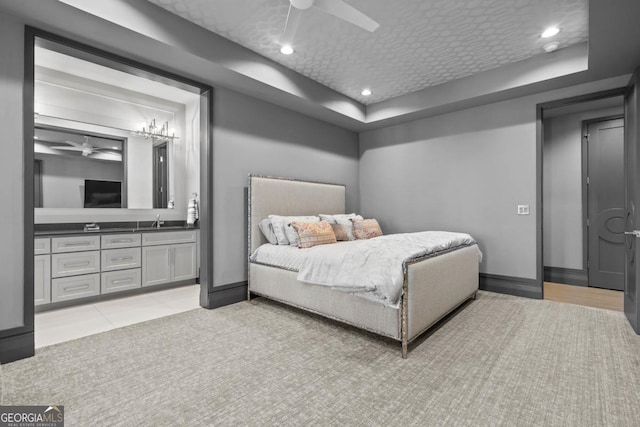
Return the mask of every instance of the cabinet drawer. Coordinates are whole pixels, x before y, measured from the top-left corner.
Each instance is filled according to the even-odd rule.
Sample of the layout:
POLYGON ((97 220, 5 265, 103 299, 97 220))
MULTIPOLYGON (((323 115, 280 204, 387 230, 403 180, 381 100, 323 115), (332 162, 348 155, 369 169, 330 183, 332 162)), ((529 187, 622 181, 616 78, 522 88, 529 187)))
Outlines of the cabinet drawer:
POLYGON ((141 287, 141 268, 126 270, 102 273, 101 284, 101 293, 103 294, 139 288, 141 287))
POLYGON ((88 275, 55 279, 52 280, 51 289, 51 301, 56 302, 63 301, 90 296, 99 295, 100 291, 100 274, 90 274, 88 275))
POLYGON ((190 230, 188 231, 157 232, 155 232, 142 234, 142 245, 144 246, 159 245, 181 243, 196 243, 196 230, 190 230))
POLYGON ((129 234, 124 234, 102 235, 101 238, 101 249, 110 249, 121 248, 136 247, 141 245, 141 233, 129 234))
POLYGON ((52 254, 52 276, 53 278, 100 272, 100 251, 91 251, 87 252, 62 254, 52 254))
POLYGON ((137 268, 141 266, 141 248, 137 247, 138 248, 103 250, 101 254, 101 271, 109 271, 126 269, 137 268))
POLYGON ((52 253, 61 253, 83 251, 100 250, 100 235, 88 235, 86 236, 57 237, 52 238, 52 253))
POLYGON ((34 240, 34 255, 50 254, 51 245, 51 241, 50 238, 37 238, 35 239, 34 240))

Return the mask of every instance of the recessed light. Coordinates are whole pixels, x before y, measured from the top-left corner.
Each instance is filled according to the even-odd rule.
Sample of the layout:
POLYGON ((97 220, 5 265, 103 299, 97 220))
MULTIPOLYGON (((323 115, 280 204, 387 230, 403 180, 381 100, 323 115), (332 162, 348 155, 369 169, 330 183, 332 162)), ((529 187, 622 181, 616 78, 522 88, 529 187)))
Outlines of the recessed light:
POLYGON ((281 53, 285 55, 290 55, 294 53, 294 49, 289 45, 283 45, 280 50, 281 53))
POLYGON ((363 89, 361 93, 361 95, 366 96, 370 96, 372 93, 373 92, 369 89, 363 89))
POLYGON ((559 43, 557 42, 552 42, 545 44, 543 47, 544 51, 548 53, 552 52, 558 49, 559 45, 559 43))
POLYGON ((548 38, 554 36, 560 32, 560 29, 557 27, 550 27, 546 29, 541 35, 542 38, 548 38))

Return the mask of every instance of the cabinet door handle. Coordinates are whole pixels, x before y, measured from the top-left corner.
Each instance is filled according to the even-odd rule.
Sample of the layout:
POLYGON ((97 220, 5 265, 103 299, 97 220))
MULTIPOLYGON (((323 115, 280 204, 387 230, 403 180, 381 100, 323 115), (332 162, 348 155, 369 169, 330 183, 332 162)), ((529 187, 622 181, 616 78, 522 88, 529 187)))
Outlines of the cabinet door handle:
POLYGON ((122 257, 118 257, 112 258, 112 261, 120 261, 133 260, 133 257, 131 256, 124 256, 122 257))
POLYGON ((91 264, 90 261, 83 261, 85 262, 75 263, 64 263, 63 266, 67 268, 72 268, 79 267, 88 266, 91 264))
POLYGON ((88 289, 89 288, 89 284, 82 284, 84 285, 70 286, 66 286, 62 289, 66 292, 80 290, 88 289))
POLYGON ((126 283, 131 283, 133 280, 133 278, 126 278, 128 279, 124 279, 116 280, 112 281, 113 286, 114 285, 126 283))
POLYGON ((133 239, 129 238, 125 239, 115 239, 110 241, 110 243, 114 244, 119 243, 132 243, 133 241, 133 239))
POLYGON ((86 246, 90 246, 91 244, 91 242, 85 241, 83 242, 73 242, 63 243, 62 246, 67 247, 73 247, 86 246))

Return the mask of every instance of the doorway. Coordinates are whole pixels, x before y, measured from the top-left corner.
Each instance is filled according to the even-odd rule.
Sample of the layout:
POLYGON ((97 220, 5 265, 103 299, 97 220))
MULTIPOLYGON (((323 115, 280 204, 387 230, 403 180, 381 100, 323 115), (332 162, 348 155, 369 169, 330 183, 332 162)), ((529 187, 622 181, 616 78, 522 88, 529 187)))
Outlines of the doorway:
MULTIPOLYGON (((24 134, 24 203, 25 211, 24 260, 24 298, 23 325, 3 332, 12 338, 12 349, 4 356, 2 363, 34 355, 34 329, 35 317, 34 296, 34 216, 30 214, 39 204, 36 199, 34 180, 34 168, 36 164, 34 156, 35 121, 48 123, 62 109, 36 114, 34 94, 36 83, 43 81, 35 79, 35 53, 37 49, 46 49, 57 54, 71 56, 119 71, 134 77, 177 88, 195 95, 199 113, 193 116, 199 133, 193 133, 193 143, 197 145, 194 150, 200 153, 198 168, 201 172, 199 181, 201 197, 199 255, 204 260, 211 259, 213 243, 211 230, 212 220, 212 204, 211 193, 212 171, 211 132, 213 91, 211 87, 134 61, 50 33, 27 27, 25 47, 24 134)), ((196 304, 208 308, 212 273, 212 264, 206 261, 201 264, 199 285, 193 285, 188 298, 196 304)), ((133 124, 119 127, 110 122, 112 127, 132 138, 140 134, 133 124)), ((83 116, 74 122, 83 125, 93 123, 83 116)), ((99 115, 100 109, 90 109, 83 112, 99 115)), ((176 298, 173 294, 166 297, 170 304, 174 303, 176 298)), ((48 168, 42 166, 39 170, 41 179, 48 168)), ((147 180, 151 182, 153 174, 147 173, 147 180)), ((88 324, 86 316, 82 324, 88 324)), ((157 135, 147 135, 154 139, 157 135)), ((88 222, 79 214, 83 222, 88 222)), ((149 190, 149 201, 152 198, 149 190)), ((134 297, 145 297, 141 294, 134 297)), ((136 182, 141 180, 132 178, 136 182)))
MULTIPOLYGON (((581 293, 598 296, 602 293, 590 293, 589 288, 620 291, 623 287, 624 267, 624 232, 623 228, 624 196, 624 130, 622 89, 541 105, 542 143, 542 250, 544 294, 553 289, 553 295, 578 295, 578 300, 582 299, 581 293), (570 286, 566 292, 554 285, 570 286)), ((611 291, 614 298, 619 299, 616 291, 611 291)))
POLYGON ((168 184, 169 180, 168 175, 169 172, 167 150, 167 141, 153 146, 153 208, 167 208, 169 200, 168 193, 168 184))

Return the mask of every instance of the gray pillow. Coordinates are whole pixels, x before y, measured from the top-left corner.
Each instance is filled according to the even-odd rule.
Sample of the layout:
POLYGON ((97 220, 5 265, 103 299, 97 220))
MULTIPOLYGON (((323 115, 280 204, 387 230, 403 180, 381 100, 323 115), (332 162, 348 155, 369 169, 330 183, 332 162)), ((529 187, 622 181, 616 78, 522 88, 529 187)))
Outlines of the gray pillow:
POLYGON ((261 231, 270 244, 274 244, 274 245, 278 244, 277 238, 274 232, 272 223, 270 219, 266 218, 259 222, 259 227, 261 231))

